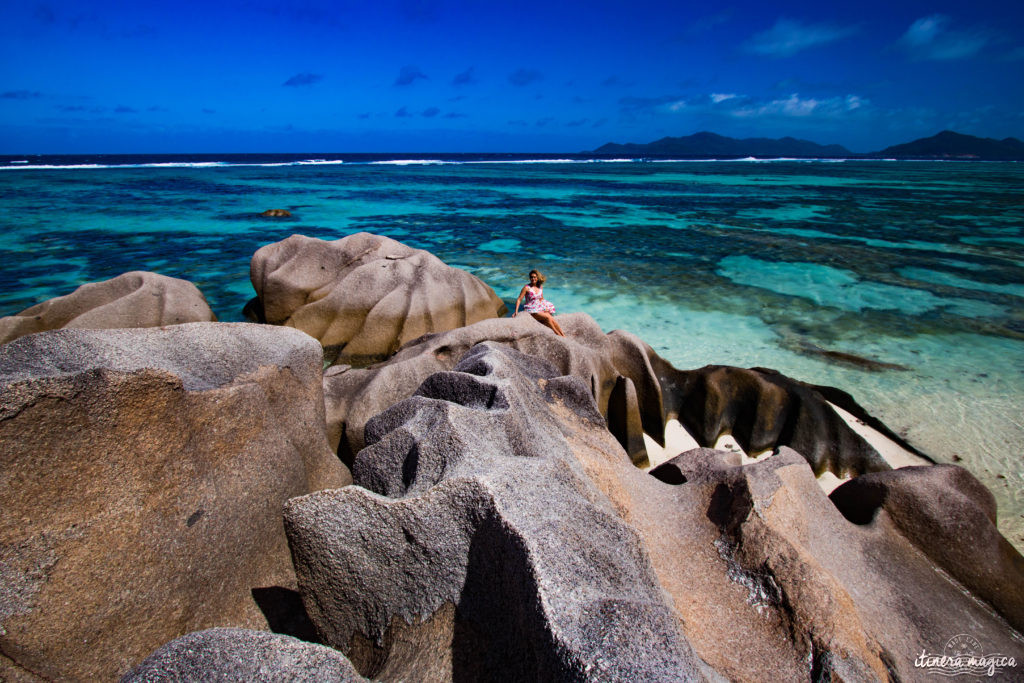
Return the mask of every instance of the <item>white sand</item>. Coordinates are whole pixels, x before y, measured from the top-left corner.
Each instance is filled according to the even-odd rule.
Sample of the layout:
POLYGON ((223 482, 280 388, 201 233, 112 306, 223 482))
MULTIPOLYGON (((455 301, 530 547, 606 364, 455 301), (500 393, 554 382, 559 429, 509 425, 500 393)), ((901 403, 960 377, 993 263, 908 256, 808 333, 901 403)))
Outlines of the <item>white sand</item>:
POLYGON ((701 447, 698 443, 686 430, 678 420, 672 419, 666 424, 665 435, 665 448, 660 447, 648 434, 644 433, 644 440, 650 463, 650 468, 654 468, 680 454, 701 447))
POLYGON ((837 414, 844 419, 850 427, 876 449, 886 462, 894 468, 910 466, 931 465, 929 461, 905 449, 901 446, 876 430, 863 423, 852 415, 837 406, 830 404, 837 414))

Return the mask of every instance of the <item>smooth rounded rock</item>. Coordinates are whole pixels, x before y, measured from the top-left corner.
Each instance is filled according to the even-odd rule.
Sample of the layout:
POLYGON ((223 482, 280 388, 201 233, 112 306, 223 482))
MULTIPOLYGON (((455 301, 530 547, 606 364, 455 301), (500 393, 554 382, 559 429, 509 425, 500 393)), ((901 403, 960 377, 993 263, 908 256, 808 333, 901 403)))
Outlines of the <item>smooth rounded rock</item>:
POLYGON ((0 318, 0 344, 28 334, 61 328, 100 329, 155 327, 193 322, 209 322, 217 319, 199 289, 191 282, 150 272, 132 271, 102 282, 84 284, 70 294, 45 301, 14 315, 0 318))
POLYGON ((691 370, 677 370, 637 337, 620 330, 605 334, 591 317, 581 312, 558 316, 567 336, 561 338, 528 316, 490 320, 413 341, 387 361, 374 366, 324 376, 329 440, 348 465, 365 443, 362 433, 370 417, 408 396, 432 373, 451 369, 460 357, 477 342, 496 341, 551 363, 562 374, 577 377, 588 387, 600 413, 608 419, 608 426, 628 451, 634 462, 641 466, 648 462, 643 433, 663 443, 665 424, 677 418, 701 446, 712 447, 723 433, 731 433, 749 453, 789 445, 806 457, 817 474, 829 469, 839 475, 889 469, 882 457, 832 409, 826 396, 861 416, 867 413, 836 389, 805 384, 770 370, 712 366, 691 370))
POLYGON ((580 377, 597 397, 599 409, 606 410, 608 398, 618 376, 604 334, 594 320, 583 313, 559 316, 567 336, 561 337, 528 316, 488 320, 447 332, 426 336, 409 344, 385 363, 363 369, 351 369, 339 374, 327 374, 324 379, 325 402, 327 407, 329 440, 347 464, 364 445, 363 430, 368 420, 389 406, 413 394, 423 381, 434 372, 452 369, 461 357, 478 342, 491 341, 506 344, 517 350, 542 358, 556 367, 560 374, 580 377))
POLYGON ((260 248, 252 257, 250 275, 258 299, 246 313, 253 320, 298 328, 319 340, 330 357, 364 364, 390 356, 404 344, 423 335, 458 328, 481 320, 505 315, 507 308, 490 287, 469 273, 449 266, 428 252, 412 248, 390 238, 368 233, 357 233, 332 242, 299 235, 260 248))
POLYGON ((187 632, 218 625, 267 628, 267 619, 255 600, 254 589, 294 587, 294 576, 282 526, 281 507, 288 498, 350 482, 350 474, 326 445, 321 384, 322 351, 316 341, 295 330, 247 324, 193 323, 162 328, 105 330, 57 330, 23 337, 0 347, 0 633, 0 649, 12 665, 50 679, 103 680, 123 674, 160 645, 187 632))
MULTIPOLYGON (((924 652, 940 652, 951 636, 967 631, 989 651, 1022 660, 1013 603, 993 599, 992 590, 1014 594, 1024 575, 1019 563, 1001 563, 986 494, 956 472, 930 468, 863 475, 865 492, 883 487, 889 496, 868 498, 861 507, 875 511, 871 523, 853 523, 827 498, 814 475, 815 460, 786 446, 752 464, 737 454, 701 448, 680 455, 650 475, 637 468, 603 423, 588 375, 560 375, 571 354, 572 329, 584 319, 565 315, 568 340, 536 345, 548 355, 528 356, 493 341, 475 345, 455 364, 426 376, 412 394, 367 421, 353 471, 356 486, 295 498, 286 507, 286 523, 305 604, 321 635, 352 658, 363 674, 387 680, 518 678, 534 680, 546 672, 560 680, 789 680, 918 680, 923 674, 914 661, 924 652), (973 588, 949 568, 974 561, 988 585, 973 588)), ((842 444, 827 423, 813 427, 828 405, 807 386, 773 393, 758 416, 761 370, 733 381, 717 382, 723 412, 707 414, 713 425, 756 425, 770 434, 777 407, 805 400, 818 408, 790 412, 793 421, 778 440, 821 439, 830 449, 842 444)), ((705 394, 662 370, 666 411, 714 405, 705 394)), ((458 353, 439 336, 429 339, 431 354, 405 349, 403 361, 458 353)), ((631 377, 638 399, 653 387, 631 377)), ((696 387, 707 387, 707 371, 697 370, 696 387)))

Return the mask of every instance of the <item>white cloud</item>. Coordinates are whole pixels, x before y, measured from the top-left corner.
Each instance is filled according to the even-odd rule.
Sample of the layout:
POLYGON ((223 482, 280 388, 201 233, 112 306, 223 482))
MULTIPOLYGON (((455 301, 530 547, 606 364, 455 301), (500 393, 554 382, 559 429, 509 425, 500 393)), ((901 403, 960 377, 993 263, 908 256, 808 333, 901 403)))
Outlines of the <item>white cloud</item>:
POLYGON ((862 113, 872 110, 870 101, 856 94, 824 98, 802 97, 798 92, 779 99, 766 100, 734 93, 709 93, 688 98, 668 97, 646 98, 624 98, 621 102, 624 113, 632 114, 663 115, 709 114, 738 118, 800 118, 839 119, 855 111, 862 113))
POLYGON ((934 14, 914 20, 897 44, 904 49, 915 59, 928 60, 953 60, 972 56, 985 47, 992 39, 991 34, 981 29, 971 29, 967 30, 950 28, 950 17, 939 14, 934 14))
POLYGON ((757 104, 752 104, 734 109, 730 112, 733 116, 742 118, 765 117, 808 117, 812 116, 825 117, 839 116, 864 107, 870 104, 867 100, 856 95, 820 99, 812 98, 802 98, 795 93, 786 98, 773 100, 757 104))
POLYGON ((753 53, 782 57, 787 57, 809 48, 833 42, 849 36, 857 32, 858 28, 851 26, 846 27, 823 23, 819 24, 808 24, 780 17, 772 28, 753 36, 746 46, 753 53))
POLYGON ((907 30, 902 39, 909 46, 922 46, 933 42, 941 30, 942 25, 948 21, 948 18, 937 14, 915 20, 907 30))

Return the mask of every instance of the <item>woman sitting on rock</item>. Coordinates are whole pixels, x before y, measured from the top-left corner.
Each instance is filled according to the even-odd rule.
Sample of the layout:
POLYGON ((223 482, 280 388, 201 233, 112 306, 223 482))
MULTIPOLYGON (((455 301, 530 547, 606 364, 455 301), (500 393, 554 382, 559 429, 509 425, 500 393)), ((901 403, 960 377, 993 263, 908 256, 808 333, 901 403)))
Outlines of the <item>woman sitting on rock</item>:
POLYGON ((543 285, 546 279, 540 272, 534 269, 529 272, 529 283, 523 287, 516 301, 513 317, 518 314, 521 301, 525 298, 524 312, 530 313, 535 319, 552 329, 557 336, 565 336, 559 324, 555 319, 555 305, 543 298, 543 285))

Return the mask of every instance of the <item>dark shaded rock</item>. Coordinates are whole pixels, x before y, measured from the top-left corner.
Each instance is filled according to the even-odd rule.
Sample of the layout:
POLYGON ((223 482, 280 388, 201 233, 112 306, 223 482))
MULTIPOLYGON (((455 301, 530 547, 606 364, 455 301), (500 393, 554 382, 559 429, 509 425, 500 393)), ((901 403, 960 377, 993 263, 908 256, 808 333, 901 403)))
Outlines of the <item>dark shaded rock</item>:
POLYGON ((747 453, 770 450, 785 445, 797 450, 807 459, 816 475, 829 471, 839 476, 891 469, 872 446, 852 430, 832 408, 816 387, 789 378, 775 371, 762 368, 744 369, 726 366, 711 366, 689 371, 680 371, 656 356, 652 361, 662 385, 666 418, 676 417, 703 447, 713 446, 721 435, 730 433, 747 453))
POLYGON ((306 611, 300 595, 297 591, 279 586, 253 588, 251 592, 254 600, 265 618, 269 629, 275 633, 291 636, 309 642, 319 642, 316 630, 306 611))
POLYGON ((899 435, 857 403, 849 393, 835 387, 820 385, 808 385, 819 395, 830 403, 843 409, 857 420, 878 432, 904 449, 922 458, 929 463, 936 463, 934 459, 911 444, 899 435))
POLYGON ((270 209, 263 212, 259 215, 263 217, 280 218, 289 218, 293 216, 290 211, 283 209, 270 209))
POLYGON ((664 446, 664 433, 667 417, 662 396, 663 390, 661 379, 652 364, 652 359, 660 359, 652 348, 635 335, 621 330, 613 330, 606 335, 606 339, 610 346, 609 355, 612 360, 615 372, 631 380, 635 391, 643 430, 659 444, 664 446))
POLYGON ((607 419, 609 431, 616 437, 636 466, 644 468, 649 465, 647 453, 643 438, 644 434, 635 386, 630 378, 619 376, 609 398, 607 419))
POLYGON ((829 497, 846 518, 857 524, 871 524, 882 510, 903 536, 978 597, 990 603, 1018 631, 1024 630, 1024 558, 996 529, 996 503, 991 492, 965 469, 954 465, 937 465, 922 467, 907 467, 887 472, 873 473, 852 479, 833 491, 829 497))
POLYGON ((245 683, 251 681, 307 681, 311 683, 353 681, 364 681, 344 655, 333 649, 282 635, 236 628, 214 628, 185 635, 161 647, 121 679, 122 683, 144 683, 161 681, 213 681, 245 683))
POLYGON ((246 321, 254 323, 266 324, 267 322, 264 316, 262 306, 258 298, 254 297, 247 302, 243 307, 242 314, 246 321))
POLYGON ((15 315, 0 318, 0 344, 31 333, 63 328, 98 329, 157 327, 192 322, 207 322, 217 320, 199 289, 190 282, 149 272, 132 271, 106 281, 84 284, 70 294, 45 301, 15 315))
POLYGON ((128 670, 156 647, 188 631, 226 624, 265 629, 268 622, 252 598, 252 588, 295 585, 279 510, 287 498, 351 481, 325 441, 321 384, 322 351, 315 341, 295 330, 243 324, 194 323, 157 329, 61 330, 26 336, 0 347, 0 571, 0 650, 17 665, 48 679, 110 679, 128 670))
POLYGON ((335 357, 362 364, 386 358, 404 344, 425 334, 453 329, 482 320, 504 315, 507 309, 491 288, 470 273, 448 266, 427 251, 413 249, 390 238, 366 233, 358 233, 330 242, 298 235, 260 248, 251 259, 251 279, 259 301, 258 310, 250 310, 248 318, 297 328, 321 341, 332 361, 335 357))
POLYGON ((289 500, 284 517, 301 590, 310 614, 326 642, 347 652, 363 674, 386 680, 690 680, 702 677, 635 532, 616 515, 615 505, 587 480, 585 459, 613 459, 638 473, 605 427, 587 385, 574 377, 559 376, 553 365, 491 342, 477 345, 451 370, 429 376, 414 396, 389 408, 366 425, 367 447, 357 455, 354 471, 355 486, 289 500))

